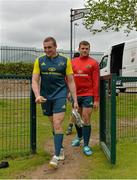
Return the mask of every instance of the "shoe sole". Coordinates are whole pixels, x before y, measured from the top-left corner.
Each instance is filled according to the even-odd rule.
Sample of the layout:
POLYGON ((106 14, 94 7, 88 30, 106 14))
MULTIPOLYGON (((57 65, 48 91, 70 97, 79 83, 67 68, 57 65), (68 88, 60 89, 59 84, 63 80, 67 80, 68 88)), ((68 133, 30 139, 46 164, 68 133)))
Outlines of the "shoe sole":
POLYGON ((72 147, 79 147, 80 145, 81 144, 75 145, 72 144, 72 147))
POLYGON ((51 163, 50 161, 49 166, 55 169, 59 168, 58 167, 58 165, 54 163, 51 163))
POLYGON ((90 154, 85 154, 87 153, 83 151, 84 155, 89 156, 91 156, 93 153, 91 150, 90 154))
POLYGON ((89 156, 90 156, 94 153, 88 154, 87 154, 84 152, 83 151, 84 155, 89 156))
POLYGON ((65 160, 65 157, 63 156, 61 157, 59 157, 60 162, 61 161, 65 160))

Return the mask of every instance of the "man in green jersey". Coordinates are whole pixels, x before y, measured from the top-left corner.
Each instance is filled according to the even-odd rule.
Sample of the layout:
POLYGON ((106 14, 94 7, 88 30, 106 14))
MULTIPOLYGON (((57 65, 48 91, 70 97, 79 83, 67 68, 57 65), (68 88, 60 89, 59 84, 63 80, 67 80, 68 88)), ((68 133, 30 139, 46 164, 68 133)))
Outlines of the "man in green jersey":
POLYGON ((70 60, 62 55, 58 54, 56 48, 57 50, 57 46, 56 41, 53 37, 48 37, 44 39, 43 44, 45 54, 41 56, 35 60, 33 73, 32 80, 32 86, 36 99, 36 103, 41 103, 44 116, 45 115, 47 115, 52 125, 54 138, 55 155, 53 157, 50 162, 50 165, 56 168, 58 165, 58 161, 64 159, 63 147, 62 142, 63 144, 63 137, 62 122, 63 122, 66 109, 66 101, 68 88, 72 95, 74 102, 74 108, 77 109, 78 107, 77 99, 76 94, 76 89, 73 77, 73 72, 70 60))

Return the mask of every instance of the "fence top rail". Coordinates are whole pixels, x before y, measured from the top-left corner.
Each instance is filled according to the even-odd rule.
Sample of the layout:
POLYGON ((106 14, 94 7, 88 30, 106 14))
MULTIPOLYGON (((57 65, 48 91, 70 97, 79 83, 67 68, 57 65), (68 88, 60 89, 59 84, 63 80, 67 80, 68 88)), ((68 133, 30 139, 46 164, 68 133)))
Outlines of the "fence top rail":
POLYGON ((116 76, 115 74, 111 74, 111 75, 102 76, 101 75, 100 80, 108 80, 112 79, 113 76, 117 77, 116 78, 116 80, 126 81, 129 82, 127 81, 132 82, 133 82, 137 81, 137 77, 133 77, 125 76, 124 77, 120 76, 116 76))
POLYGON ((116 76, 116 79, 119 80, 126 82, 136 82, 137 81, 137 77, 126 77, 116 76))
POLYGON ((31 80, 32 78, 32 76, 22 75, 4 75, 0 74, 0 79, 24 79, 31 80))

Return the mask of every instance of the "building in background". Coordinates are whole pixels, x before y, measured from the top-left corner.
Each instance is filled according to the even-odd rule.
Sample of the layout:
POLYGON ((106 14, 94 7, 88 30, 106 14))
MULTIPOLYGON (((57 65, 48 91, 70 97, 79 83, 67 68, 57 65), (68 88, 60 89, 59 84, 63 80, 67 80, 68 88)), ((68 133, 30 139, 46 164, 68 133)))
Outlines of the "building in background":
MULTIPOLYGON (((0 63, 8 63, 23 62, 30 63, 34 62, 35 59, 39 56, 44 53, 43 50, 43 49, 32 48, 28 47, 20 47, 4 46, 0 46, 0 63)), ((103 52, 91 52, 91 56, 97 60, 99 63, 103 54, 103 52)), ((66 56, 70 57, 70 51, 68 50, 62 50, 58 49, 58 52, 64 54, 66 56)))

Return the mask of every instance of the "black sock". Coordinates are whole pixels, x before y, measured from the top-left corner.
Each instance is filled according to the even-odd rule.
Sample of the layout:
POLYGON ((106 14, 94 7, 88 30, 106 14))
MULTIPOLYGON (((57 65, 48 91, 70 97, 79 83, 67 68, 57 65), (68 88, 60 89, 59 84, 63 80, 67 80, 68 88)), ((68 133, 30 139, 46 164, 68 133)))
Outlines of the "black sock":
POLYGON ((83 130, 82 128, 83 131, 83 134, 84 146, 88 146, 91 133, 91 125, 86 125, 88 126, 83 126, 83 130))
POLYGON ((82 127, 79 127, 75 124, 76 129, 78 137, 78 138, 82 138, 82 127))

